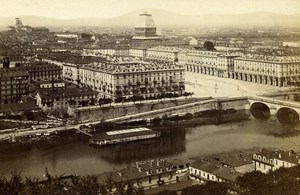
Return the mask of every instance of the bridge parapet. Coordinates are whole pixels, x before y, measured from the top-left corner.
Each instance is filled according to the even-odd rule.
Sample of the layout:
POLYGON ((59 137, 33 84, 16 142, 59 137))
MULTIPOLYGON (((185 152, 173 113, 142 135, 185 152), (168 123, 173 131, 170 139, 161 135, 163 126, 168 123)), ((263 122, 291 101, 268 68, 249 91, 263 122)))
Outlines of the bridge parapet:
POLYGON ((280 122, 293 123, 298 123, 300 119, 300 103, 281 100, 263 97, 257 97, 249 96, 248 100, 250 104, 250 113, 255 117, 264 116, 262 117, 270 118, 270 116, 276 116, 277 118, 280 122))

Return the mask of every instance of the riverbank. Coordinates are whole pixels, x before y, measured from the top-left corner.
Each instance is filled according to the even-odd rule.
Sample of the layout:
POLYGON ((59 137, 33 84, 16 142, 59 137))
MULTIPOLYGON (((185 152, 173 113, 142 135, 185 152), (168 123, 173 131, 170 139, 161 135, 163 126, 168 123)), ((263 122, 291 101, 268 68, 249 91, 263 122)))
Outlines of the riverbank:
POLYGON ((43 178, 46 166, 52 174, 60 175, 61 173, 83 175, 108 171, 124 167, 137 161, 149 160, 159 158, 164 159, 187 158, 209 154, 231 151, 237 149, 245 149, 255 147, 281 148, 285 150, 292 148, 300 151, 299 135, 285 137, 273 136, 272 134, 286 134, 293 129, 298 127, 283 125, 269 121, 261 121, 252 119, 216 124, 208 124, 196 125, 198 119, 186 120, 186 125, 181 125, 184 121, 175 122, 171 125, 161 125, 150 128, 161 132, 161 137, 152 141, 140 142, 135 142, 104 147, 91 147, 88 142, 89 137, 80 133, 75 132, 70 134, 57 136, 56 138, 30 142, 23 144, 19 143, 11 144, 0 144, 0 172, 8 176, 12 170, 22 170, 22 175, 43 178), (195 125, 190 125, 188 121, 195 123, 195 125))

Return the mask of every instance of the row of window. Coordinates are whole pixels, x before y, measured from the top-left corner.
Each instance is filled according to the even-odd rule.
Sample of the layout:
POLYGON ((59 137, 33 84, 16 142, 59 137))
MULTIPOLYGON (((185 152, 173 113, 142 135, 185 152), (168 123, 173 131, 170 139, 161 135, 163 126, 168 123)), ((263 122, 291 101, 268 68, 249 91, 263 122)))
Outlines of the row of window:
POLYGON ((193 168, 190 168, 190 173, 196 175, 198 175, 208 180, 215 180, 215 176, 213 175, 209 175, 211 174, 202 171, 202 173, 200 170, 194 169, 193 171, 193 168))

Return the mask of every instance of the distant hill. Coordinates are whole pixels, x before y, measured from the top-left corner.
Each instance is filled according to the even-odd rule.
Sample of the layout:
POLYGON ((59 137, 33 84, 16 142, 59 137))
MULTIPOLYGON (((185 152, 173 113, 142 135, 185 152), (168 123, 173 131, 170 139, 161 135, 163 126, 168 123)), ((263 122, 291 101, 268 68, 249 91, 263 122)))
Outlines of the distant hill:
MULTIPOLYGON (((169 26, 217 26, 261 26, 268 27, 272 26, 285 27, 300 27, 300 14, 286 15, 264 12, 259 12, 243 14, 202 14, 190 16, 191 15, 183 15, 159 9, 145 9, 149 13, 151 13, 158 27, 169 26)), ((117 17, 109 18, 89 18, 67 19, 58 19, 35 16, 17 16, 22 19, 24 25, 35 26, 53 27, 72 26, 88 26, 111 27, 134 26, 137 21, 138 15, 144 11, 145 10, 137 10, 117 17)), ((16 24, 14 18, 0 18, 0 27, 7 26, 16 24)))

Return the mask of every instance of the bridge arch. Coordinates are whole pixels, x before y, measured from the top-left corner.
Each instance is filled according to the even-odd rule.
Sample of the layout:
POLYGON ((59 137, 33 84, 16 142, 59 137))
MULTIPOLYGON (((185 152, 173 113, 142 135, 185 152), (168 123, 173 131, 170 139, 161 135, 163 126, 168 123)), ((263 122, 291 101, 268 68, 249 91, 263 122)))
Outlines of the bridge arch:
POLYGON ((270 109, 266 104, 259 102, 254 102, 250 107, 250 112, 253 117, 257 119, 261 119, 265 120, 270 118, 271 113, 270 109))
POLYGON ((286 107, 280 107, 282 108, 278 109, 277 114, 277 118, 279 122, 284 123, 288 123, 288 124, 292 123, 294 124, 299 122, 299 114, 294 109, 286 107))

